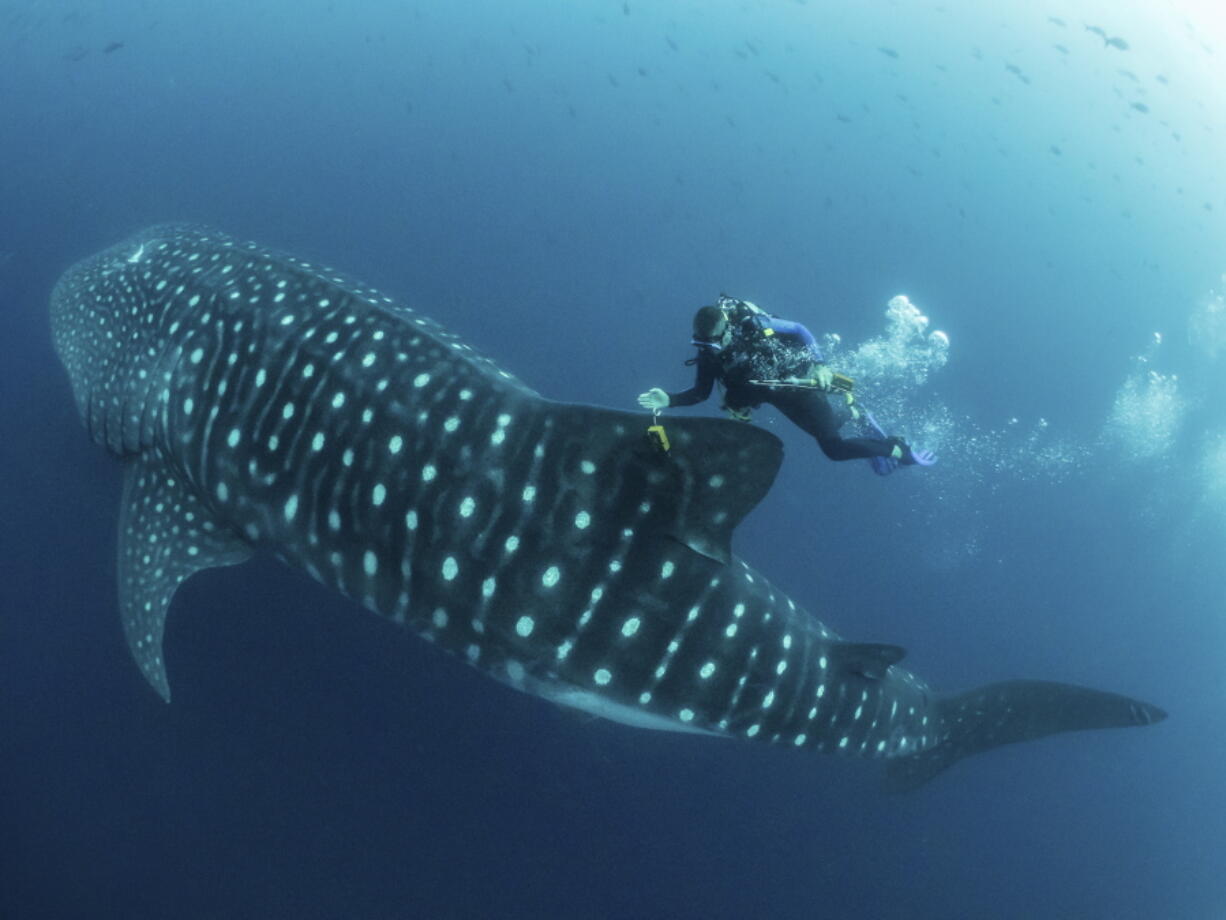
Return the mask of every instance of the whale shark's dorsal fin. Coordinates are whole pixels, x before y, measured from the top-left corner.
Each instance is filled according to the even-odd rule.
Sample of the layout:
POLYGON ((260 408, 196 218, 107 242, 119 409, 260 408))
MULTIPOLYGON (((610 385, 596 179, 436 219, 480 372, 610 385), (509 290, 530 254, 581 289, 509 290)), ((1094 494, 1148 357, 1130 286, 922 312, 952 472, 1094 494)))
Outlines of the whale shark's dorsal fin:
POLYGON ((677 501, 676 516, 668 535, 699 553, 726 564, 731 558, 731 536, 734 529, 765 496, 772 486, 782 462, 783 452, 782 442, 771 433, 737 422, 719 419, 687 419, 671 421, 668 426, 672 447, 666 457, 672 474, 668 485, 677 501))
POLYGON ((616 490, 624 503, 646 500, 668 507, 664 534, 706 557, 727 564, 731 558, 732 531, 770 490, 783 460, 783 443, 770 432, 738 422, 714 418, 668 418, 663 421, 671 446, 664 452, 647 436, 648 421, 642 414, 573 404, 552 404, 551 419, 565 431, 574 432, 574 448, 600 458, 598 465, 604 473, 574 486, 592 490, 616 490))
POLYGON ((128 646, 144 676, 165 701, 171 699, 162 648, 166 609, 180 582, 201 569, 244 562, 251 554, 250 545, 219 523, 178 474, 167 470, 156 455, 148 452, 128 461, 119 523, 118 572, 121 617, 128 646))

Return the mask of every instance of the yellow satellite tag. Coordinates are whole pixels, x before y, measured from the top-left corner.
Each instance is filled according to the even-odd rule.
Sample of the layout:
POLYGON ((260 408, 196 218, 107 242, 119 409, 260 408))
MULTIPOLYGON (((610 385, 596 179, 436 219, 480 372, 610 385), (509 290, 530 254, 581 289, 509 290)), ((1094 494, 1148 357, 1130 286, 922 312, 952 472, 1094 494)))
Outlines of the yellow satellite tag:
POLYGON ((668 436, 662 424, 656 424, 648 427, 647 432, 649 438, 662 452, 666 452, 670 451, 671 447, 668 436))

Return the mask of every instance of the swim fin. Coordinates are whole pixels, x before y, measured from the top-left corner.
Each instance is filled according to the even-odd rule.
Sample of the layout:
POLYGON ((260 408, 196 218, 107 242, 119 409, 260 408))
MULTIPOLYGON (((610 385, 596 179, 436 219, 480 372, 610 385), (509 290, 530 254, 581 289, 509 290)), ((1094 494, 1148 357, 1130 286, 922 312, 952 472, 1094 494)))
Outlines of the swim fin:
POLYGON ((924 466, 934 465, 937 461, 936 455, 931 451, 913 448, 902 439, 896 436, 892 436, 887 439, 893 446, 892 456, 886 459, 892 459, 896 465, 909 466, 913 465, 924 466))
POLYGON ((895 436, 887 436, 870 412, 865 409, 862 413, 864 418, 880 437, 891 443, 897 456, 880 456, 867 458, 873 471, 880 476, 890 475, 901 465, 931 466, 937 462, 937 457, 932 451, 911 448, 905 441, 895 436))
POLYGON ((878 456, 867 458, 873 472, 880 476, 887 476, 894 472, 898 467, 899 461, 892 457, 878 456))

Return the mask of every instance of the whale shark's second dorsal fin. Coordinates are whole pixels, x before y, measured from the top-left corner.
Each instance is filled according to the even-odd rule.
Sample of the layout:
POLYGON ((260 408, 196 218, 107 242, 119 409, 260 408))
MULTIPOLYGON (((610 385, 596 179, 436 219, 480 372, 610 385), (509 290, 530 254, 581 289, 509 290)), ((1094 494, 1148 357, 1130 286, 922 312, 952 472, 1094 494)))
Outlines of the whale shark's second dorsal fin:
POLYGON ((162 648, 166 611, 180 582, 201 569, 244 562, 251 554, 250 546, 214 517, 177 473, 167 469, 155 453, 145 453, 128 461, 119 523, 118 576, 120 611, 128 646, 144 676, 166 702, 170 696, 162 648))
POLYGON ((882 680, 891 666, 901 661, 906 656, 906 650, 898 645, 871 643, 853 643, 839 642, 832 645, 828 654, 835 667, 871 680, 882 680))

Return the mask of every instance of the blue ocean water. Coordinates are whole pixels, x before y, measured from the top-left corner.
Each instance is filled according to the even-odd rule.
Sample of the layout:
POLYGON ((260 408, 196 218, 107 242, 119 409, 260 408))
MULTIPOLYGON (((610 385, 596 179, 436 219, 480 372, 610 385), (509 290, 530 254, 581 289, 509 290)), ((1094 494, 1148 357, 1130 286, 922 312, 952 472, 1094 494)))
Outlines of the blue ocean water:
POLYGON ((1223 900, 1223 560, 1226 547, 1226 188, 1225 24, 1213 5, 1054 3, 566 0, 165 4, 118 0, 105 4, 0 1, 0 410, 4 579, 0 591, 0 915, 8 917, 612 917, 1199 918, 1219 916, 1223 900), (847 638, 906 645, 910 666, 950 690, 1017 677, 1063 680, 1134 695, 1169 709, 1170 720, 1152 728, 1061 736, 975 756, 910 796, 884 796, 876 765, 629 728, 579 717, 498 685, 268 559, 193 577, 175 597, 166 640, 175 703, 163 705, 128 658, 116 614, 114 564, 120 469, 84 435, 48 335, 48 293, 68 265, 144 226, 169 219, 198 222, 333 265, 406 299, 551 398, 631 408, 639 391, 687 385, 691 311, 725 290, 811 327, 858 378, 883 424, 942 454, 939 466, 878 479, 861 463, 833 464, 768 409, 756 419, 784 439, 788 455, 773 491, 737 532, 736 550, 847 638))

